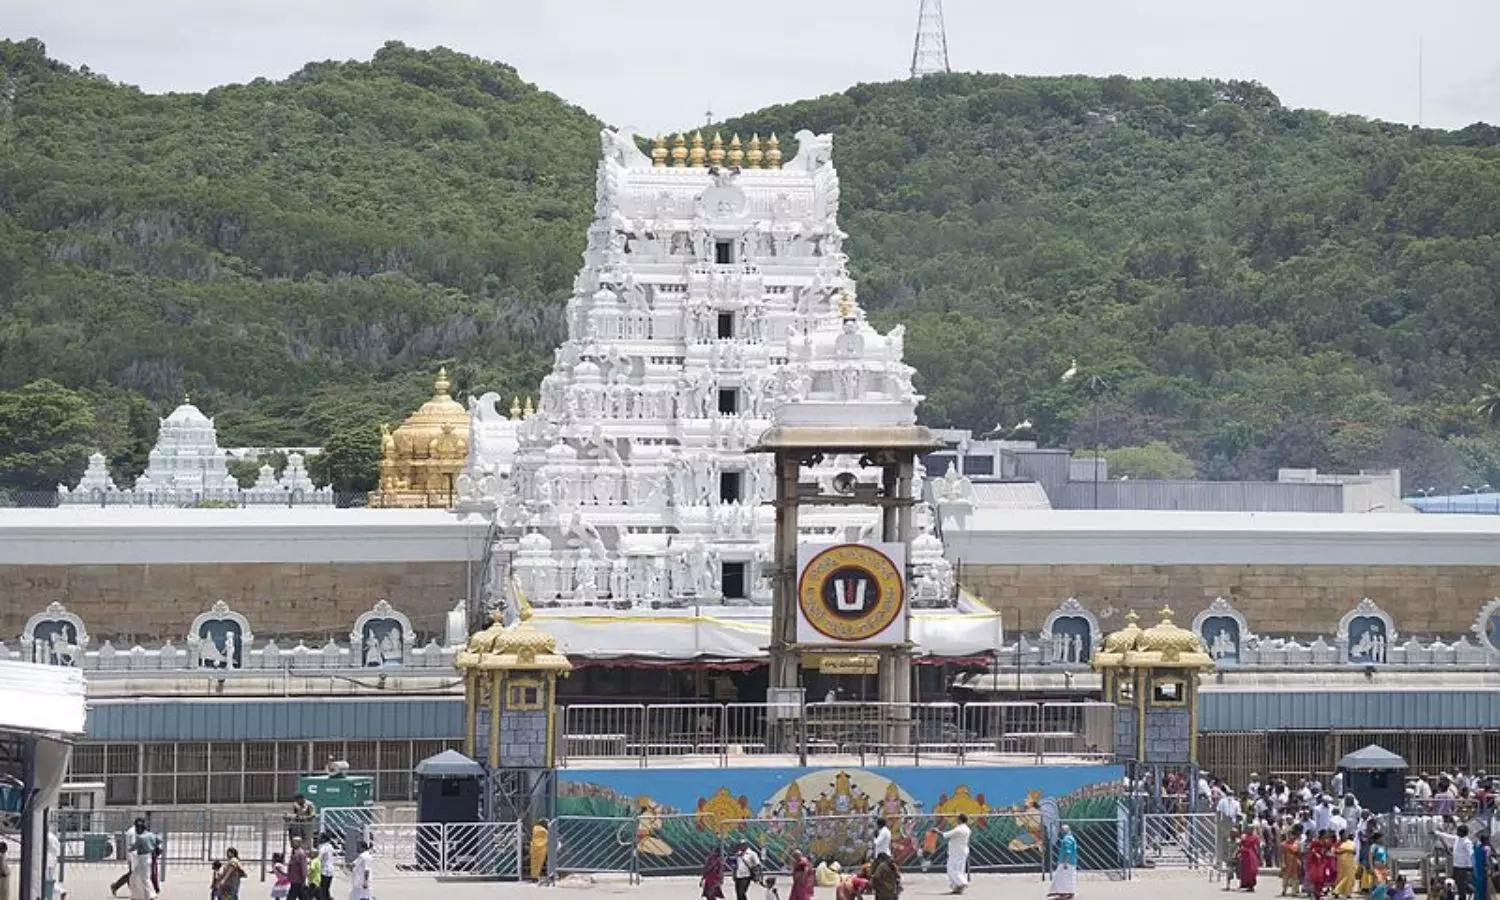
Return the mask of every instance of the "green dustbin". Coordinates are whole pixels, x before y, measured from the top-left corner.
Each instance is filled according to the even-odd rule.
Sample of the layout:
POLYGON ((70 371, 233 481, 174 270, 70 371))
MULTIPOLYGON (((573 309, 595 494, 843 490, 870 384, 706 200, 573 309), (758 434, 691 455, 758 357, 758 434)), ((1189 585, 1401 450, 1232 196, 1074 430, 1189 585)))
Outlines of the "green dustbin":
POLYGON ((83 859, 87 862, 99 862, 109 859, 112 854, 112 843, 109 835, 94 833, 83 834, 83 859))

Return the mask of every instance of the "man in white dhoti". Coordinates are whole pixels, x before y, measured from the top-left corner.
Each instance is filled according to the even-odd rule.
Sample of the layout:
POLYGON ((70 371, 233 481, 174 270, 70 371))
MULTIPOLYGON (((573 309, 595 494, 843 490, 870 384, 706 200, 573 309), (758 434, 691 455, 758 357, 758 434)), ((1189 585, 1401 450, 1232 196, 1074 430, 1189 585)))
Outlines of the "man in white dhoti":
POLYGON ((372 885, 372 854, 370 844, 362 840, 359 844, 359 852, 352 866, 349 900, 372 900, 373 896, 372 885))
POLYGON ((152 861, 159 847, 159 840, 147 827, 144 819, 137 819, 134 825, 134 832, 130 837, 127 856, 129 867, 128 887, 131 900, 154 900, 156 895, 151 876, 152 861))
POLYGON ((952 894, 962 894, 969 883, 967 867, 971 832, 966 815, 959 814, 955 827, 942 833, 943 838, 947 841, 948 849, 947 866, 946 870, 952 894))

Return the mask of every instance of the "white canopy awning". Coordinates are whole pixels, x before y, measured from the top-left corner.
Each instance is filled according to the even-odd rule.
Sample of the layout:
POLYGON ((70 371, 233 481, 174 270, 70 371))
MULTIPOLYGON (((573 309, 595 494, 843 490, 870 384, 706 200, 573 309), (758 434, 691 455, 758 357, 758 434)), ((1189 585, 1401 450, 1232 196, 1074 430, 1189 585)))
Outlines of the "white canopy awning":
POLYGON ((83 673, 76 668, 11 661, 0 661, 0 731, 66 739, 84 734, 86 717, 86 694, 83 673))
MULTIPOLYGON (((634 658, 672 662, 700 659, 750 660, 766 659, 770 640, 770 610, 764 607, 705 607, 679 611, 614 611, 595 609, 569 610, 538 610, 531 623, 558 638, 559 650, 574 658, 597 659, 634 658)), ((920 611, 912 616, 911 637, 918 657, 967 658, 993 653, 1003 639, 1001 616, 996 612, 920 611)))

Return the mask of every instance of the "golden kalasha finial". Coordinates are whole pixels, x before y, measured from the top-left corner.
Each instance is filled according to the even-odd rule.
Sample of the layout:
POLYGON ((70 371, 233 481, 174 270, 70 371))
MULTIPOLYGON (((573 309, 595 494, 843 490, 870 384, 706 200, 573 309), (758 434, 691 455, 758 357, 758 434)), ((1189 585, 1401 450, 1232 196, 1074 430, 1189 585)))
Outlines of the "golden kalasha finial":
POLYGON ((767 150, 765 156, 766 168, 777 169, 781 168, 782 160, 782 153, 780 149, 780 142, 774 132, 770 137, 767 143, 767 150))
POLYGON ((661 135, 657 135, 653 140, 652 145, 651 156, 654 167, 665 167, 667 163, 668 151, 665 140, 661 135))
POLYGON ((434 396, 439 397, 448 398, 451 386, 446 369, 446 367, 441 367, 434 383, 434 396))
POLYGON ((846 291, 841 293, 839 305, 839 313, 841 318, 845 320, 850 320, 856 318, 856 305, 854 295, 846 291))
POLYGON ((1171 623, 1171 620, 1173 613, 1172 609, 1168 606, 1164 605, 1160 611, 1163 623, 1171 623))
POLYGON ((738 168, 742 166, 744 162, 744 153, 742 149, 740 136, 736 133, 732 138, 729 146, 728 161, 730 166, 738 168))
POLYGON ((534 414, 535 410, 533 404, 533 399, 529 394, 525 401, 523 416, 525 418, 529 418, 534 414))
POLYGON ((689 156, 689 166, 697 168, 705 165, 706 152, 705 151, 703 138, 701 132, 695 132, 692 139, 691 148, 689 156))
POLYGON ((750 140, 747 156, 747 167, 753 169, 758 169, 762 167, 763 153, 761 146, 761 142, 757 134, 753 134, 750 140))
POLYGON ((685 139, 683 135, 679 133, 674 139, 671 155, 674 167, 685 167, 688 153, 685 139))
POLYGON ((519 396, 515 395, 509 411, 509 415, 510 419, 515 420, 520 419, 522 412, 519 396))
POLYGON ((719 167, 723 165, 725 157, 724 143, 720 134, 716 132, 713 137, 708 155, 710 165, 714 167, 719 167))

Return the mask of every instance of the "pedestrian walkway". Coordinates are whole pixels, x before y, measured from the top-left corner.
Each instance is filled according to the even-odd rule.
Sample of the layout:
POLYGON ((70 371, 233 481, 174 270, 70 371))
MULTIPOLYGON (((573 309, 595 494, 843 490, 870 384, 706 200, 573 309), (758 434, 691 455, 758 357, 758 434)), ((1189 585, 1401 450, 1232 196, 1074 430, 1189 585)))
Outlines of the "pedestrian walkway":
MULTIPOLYGON (((424 877, 383 879, 373 886, 378 900, 430 900, 438 888, 444 900, 494 900, 498 897, 522 900, 565 900, 569 897, 599 895, 635 896, 645 900, 694 900, 698 895, 696 878, 651 878, 632 886, 623 877, 599 876, 595 879, 571 878, 552 888, 525 884, 433 879, 424 877)), ((1173 900, 1208 900, 1223 897, 1222 884, 1213 882, 1201 873, 1142 872, 1126 882, 1087 875, 1080 876, 1078 900, 1159 900, 1169 892, 1173 900)), ((963 896, 968 900, 1019 900, 1045 898, 1049 882, 1034 875, 996 875, 977 874, 963 896)), ((181 866, 173 868, 162 892, 164 900, 207 896, 209 868, 181 866)), ((69 900, 107 900, 112 874, 104 867, 81 869, 68 879, 69 900)), ((903 900, 948 895, 947 879, 941 875, 908 875, 903 900)), ((269 900, 270 884, 258 882, 254 870, 241 888, 240 900, 269 900)), ((333 900, 345 900, 347 879, 336 876, 333 900)), ((819 888, 816 900, 833 900, 832 888, 819 888)))

